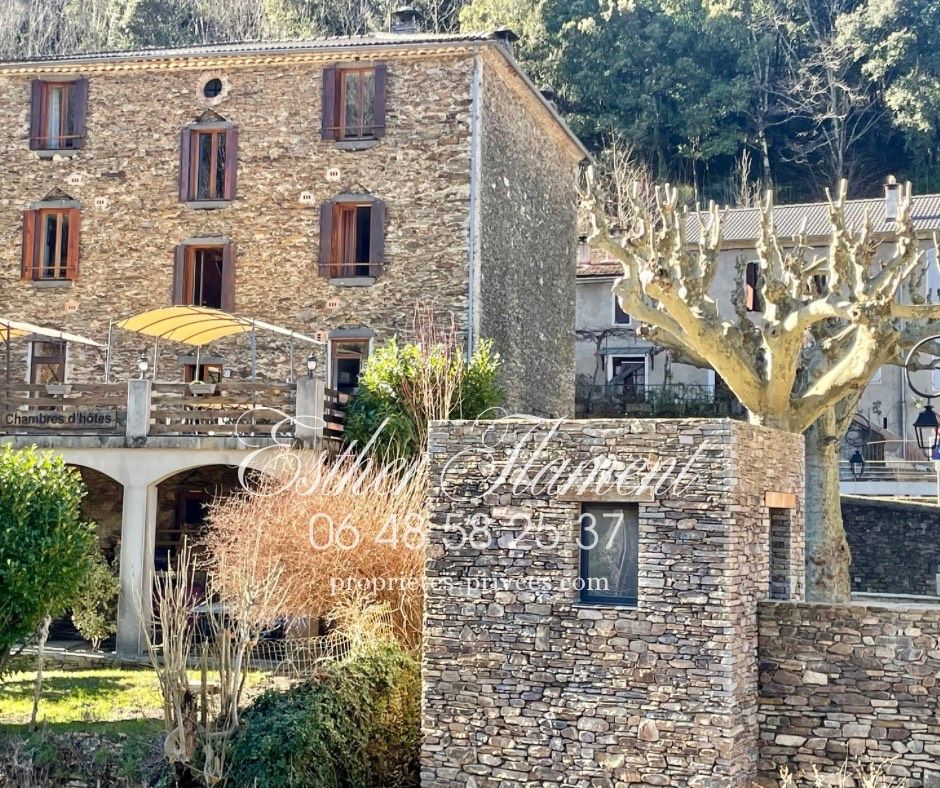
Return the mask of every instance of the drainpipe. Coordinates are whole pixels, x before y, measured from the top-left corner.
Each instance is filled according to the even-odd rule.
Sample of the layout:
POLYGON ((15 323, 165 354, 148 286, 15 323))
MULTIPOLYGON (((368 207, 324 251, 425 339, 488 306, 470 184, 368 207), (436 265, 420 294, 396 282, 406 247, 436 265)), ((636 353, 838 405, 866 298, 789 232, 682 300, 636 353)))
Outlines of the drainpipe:
POLYGON ((470 188, 468 250, 468 280, 467 355, 472 354, 475 349, 479 332, 479 306, 481 286, 480 256, 481 252, 480 225, 481 173, 481 105, 482 57, 478 52, 474 58, 471 87, 470 154, 470 188))

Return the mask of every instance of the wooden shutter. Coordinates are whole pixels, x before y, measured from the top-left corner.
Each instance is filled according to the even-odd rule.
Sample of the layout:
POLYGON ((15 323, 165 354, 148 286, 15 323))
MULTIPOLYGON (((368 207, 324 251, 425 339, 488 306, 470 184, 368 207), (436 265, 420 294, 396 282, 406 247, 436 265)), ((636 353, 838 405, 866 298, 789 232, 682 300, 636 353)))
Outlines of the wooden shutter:
POLYGON ((29 145, 31 150, 38 150, 43 148, 45 141, 40 139, 42 135, 42 102, 44 93, 42 80, 33 80, 31 84, 30 136, 29 145))
POLYGON ((323 85, 322 90, 321 140, 337 140, 336 117, 336 102, 337 70, 334 66, 323 69, 322 76, 323 85))
POLYGON ((185 267, 186 257, 186 245, 181 244, 176 246, 175 250, 172 291, 172 301, 173 305, 182 305, 184 301, 185 267))
POLYGON ((238 160, 238 130, 235 126, 225 130, 225 169, 223 191, 223 199, 228 200, 235 200, 238 160))
POLYGON ((385 136, 387 95, 386 87, 387 77, 387 66, 384 64, 380 64, 375 67, 374 74, 375 86, 373 129, 373 134, 377 139, 385 136))
POLYGON ((371 205, 370 226, 370 251, 369 255, 370 275, 377 276, 382 273, 384 262, 385 220, 385 203, 380 200, 375 200, 371 205))
POLYGON ((745 272, 745 305, 749 311, 760 311, 760 300, 758 290, 758 285, 759 271, 757 262, 747 262, 745 272))
POLYGON ((191 198, 191 174, 192 170, 191 153, 192 129, 188 128, 183 128, 181 135, 181 150, 179 180, 179 197, 180 201, 189 201, 191 198))
POLYGON ((320 217, 319 258, 320 273, 327 276, 329 272, 329 267, 332 261, 332 241, 333 217, 335 201, 328 201, 321 204, 320 217))
POLYGON ((235 309, 235 296, 236 268, 234 247, 232 243, 227 242, 222 245, 222 277, 221 310, 232 313, 235 309))
POLYGON ((88 92, 88 88, 89 82, 87 78, 83 78, 76 81, 72 89, 72 94, 74 125, 73 134, 77 136, 72 142, 73 148, 83 148, 85 143, 87 110, 88 92))
POLYGON ((36 269, 35 263, 36 245, 36 237, 39 212, 35 210, 26 210, 23 216, 23 227, 21 273, 21 280, 34 280, 36 269))
POLYGON ((77 208, 67 209, 66 214, 68 221, 68 239, 66 263, 66 279, 74 281, 78 278, 79 274, 80 250, 80 209, 77 208))

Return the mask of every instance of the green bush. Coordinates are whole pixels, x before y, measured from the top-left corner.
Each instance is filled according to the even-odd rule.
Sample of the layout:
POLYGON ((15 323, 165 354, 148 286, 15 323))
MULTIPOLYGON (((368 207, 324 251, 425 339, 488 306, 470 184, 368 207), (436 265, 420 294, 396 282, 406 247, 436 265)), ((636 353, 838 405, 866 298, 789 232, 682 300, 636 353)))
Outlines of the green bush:
POLYGON ((5 666, 13 644, 31 636, 43 619, 63 613, 71 604, 87 570, 91 551, 97 542, 92 525, 81 521, 79 505, 85 490, 77 469, 67 467, 60 456, 34 450, 14 451, 7 447, 0 454, 0 673, 5 666))
POLYGON ((283 691, 269 691, 257 699, 242 716, 242 722, 230 749, 228 785, 234 788, 313 786, 320 788, 407 788, 419 784, 420 710, 420 674, 418 664, 396 645, 382 644, 327 667, 320 678, 283 691))
POLYGON ((116 631, 117 604, 119 589, 119 582, 115 573, 96 547, 90 560, 89 569, 82 582, 72 606, 72 620, 81 635, 92 643, 92 648, 96 653, 100 648, 101 642, 116 631))
POLYGON ((345 434, 346 440, 364 447, 375 435, 384 421, 386 425, 373 443, 376 452, 387 459, 413 457, 419 453, 427 424, 417 424, 418 417, 408 405, 406 392, 414 390, 419 376, 424 375, 437 381, 443 389, 445 378, 454 382, 456 393, 447 416, 451 418, 474 419, 503 402, 504 393, 497 382, 501 363, 490 340, 483 340, 468 361, 460 352, 450 354, 440 345, 424 349, 415 344, 400 344, 393 338, 379 347, 368 359, 360 375, 358 393, 348 408, 345 434))

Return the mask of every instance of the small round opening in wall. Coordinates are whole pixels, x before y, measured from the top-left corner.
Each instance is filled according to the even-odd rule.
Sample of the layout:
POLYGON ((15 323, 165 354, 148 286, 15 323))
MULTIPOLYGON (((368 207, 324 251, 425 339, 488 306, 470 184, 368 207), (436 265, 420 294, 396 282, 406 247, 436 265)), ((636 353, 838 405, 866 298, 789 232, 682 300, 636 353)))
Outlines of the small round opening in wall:
POLYGON ((206 82, 203 88, 203 93, 206 98, 214 98, 220 95, 223 89, 223 84, 220 78, 212 78, 206 82))

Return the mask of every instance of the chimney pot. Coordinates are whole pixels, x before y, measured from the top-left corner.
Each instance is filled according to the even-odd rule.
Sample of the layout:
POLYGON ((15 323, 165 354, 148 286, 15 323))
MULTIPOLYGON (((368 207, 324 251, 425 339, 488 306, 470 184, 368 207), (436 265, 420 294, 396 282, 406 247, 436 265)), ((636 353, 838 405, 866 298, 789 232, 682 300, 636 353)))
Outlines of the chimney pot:
POLYGON ((886 221, 893 222, 897 220, 899 192, 899 186, 894 175, 889 175, 886 181, 885 188, 885 213, 886 221))
POLYGON ((390 30, 393 33, 411 33, 418 32, 419 13, 413 6, 401 6, 392 11, 392 18, 390 30))
POLYGON ((519 36, 510 28, 506 27, 502 27, 492 32, 492 37, 504 45, 512 53, 514 43, 519 40, 519 36))

